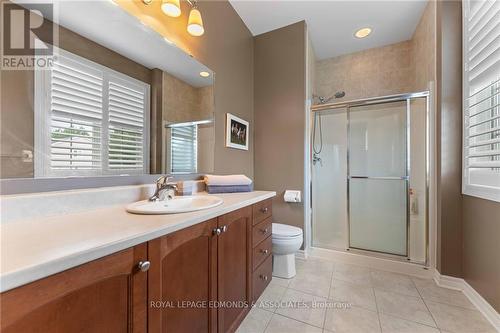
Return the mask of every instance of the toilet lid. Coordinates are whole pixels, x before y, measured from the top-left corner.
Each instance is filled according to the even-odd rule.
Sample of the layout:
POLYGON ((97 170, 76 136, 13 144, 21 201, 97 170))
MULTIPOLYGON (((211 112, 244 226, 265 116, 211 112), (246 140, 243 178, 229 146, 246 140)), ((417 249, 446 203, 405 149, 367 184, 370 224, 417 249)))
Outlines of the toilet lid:
POLYGON ((276 238, 285 237, 293 237, 302 235, 302 229, 300 228, 288 225, 276 223, 272 223, 272 237, 276 238))

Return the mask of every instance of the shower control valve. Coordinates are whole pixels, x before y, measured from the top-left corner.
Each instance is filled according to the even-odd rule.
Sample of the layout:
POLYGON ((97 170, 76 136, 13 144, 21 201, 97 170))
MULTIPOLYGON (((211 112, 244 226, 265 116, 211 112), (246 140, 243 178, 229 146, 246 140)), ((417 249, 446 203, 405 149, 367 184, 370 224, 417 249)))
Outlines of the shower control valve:
POLYGON ((316 165, 317 162, 321 163, 320 164, 320 166, 323 166, 322 161, 322 160, 318 155, 314 154, 313 157, 313 165, 316 165))

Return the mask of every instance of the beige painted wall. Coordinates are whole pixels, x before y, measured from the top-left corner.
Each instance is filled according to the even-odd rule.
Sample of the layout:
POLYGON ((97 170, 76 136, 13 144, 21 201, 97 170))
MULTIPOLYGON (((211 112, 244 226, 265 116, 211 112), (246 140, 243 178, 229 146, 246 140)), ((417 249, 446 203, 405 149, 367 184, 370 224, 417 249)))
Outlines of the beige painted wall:
POLYGON ((304 144, 305 122, 306 76, 306 23, 302 21, 255 37, 254 56, 255 75, 254 79, 255 103, 255 188, 261 190, 272 190, 279 193, 273 202, 273 218, 276 222, 298 226, 302 228, 304 224, 304 203, 286 203, 282 200, 285 189, 304 190, 304 144))
POLYGON ((314 94, 329 97, 340 91, 345 91, 346 95, 340 100, 349 100, 395 94, 415 91, 428 90, 428 81, 435 81, 435 2, 429 1, 411 40, 322 60, 316 62, 314 94))
POLYGON ((437 268, 441 274, 459 277, 463 276, 462 262, 463 250, 462 241, 463 237, 462 216, 461 172, 462 158, 462 61, 461 57, 462 43, 461 25, 462 27, 461 3, 456 1, 440 1, 437 5, 437 70, 436 101, 437 154, 438 158, 436 167, 437 179, 437 268))
POLYGON ((463 204, 463 278, 478 292, 500 313, 500 262, 497 258, 500 253, 500 244, 499 240, 500 230, 500 225, 499 221, 500 213, 500 203, 464 195, 462 200, 463 204))
POLYGON ((253 37, 243 22, 228 1, 217 1, 201 0, 199 5, 203 18, 206 33, 200 37, 194 37, 188 34, 186 30, 189 8, 185 1, 181 2, 182 15, 177 18, 171 18, 164 15, 160 8, 160 1, 155 1, 147 7, 140 1, 117 1, 121 6, 157 31, 210 68, 215 72, 215 118, 216 122, 214 168, 217 174, 243 173, 250 177, 254 177, 253 152, 253 133, 254 129, 253 118, 253 37), (225 121, 226 113, 232 113, 250 122, 249 145, 249 151, 226 148, 224 144, 225 140, 225 121))

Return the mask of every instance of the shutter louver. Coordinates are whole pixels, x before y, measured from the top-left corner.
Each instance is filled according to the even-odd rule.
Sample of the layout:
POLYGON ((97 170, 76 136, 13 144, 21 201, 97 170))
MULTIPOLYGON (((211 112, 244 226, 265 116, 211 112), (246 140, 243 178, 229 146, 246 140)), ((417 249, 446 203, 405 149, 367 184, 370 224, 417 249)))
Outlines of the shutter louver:
POLYGON ((109 98, 109 149, 108 161, 109 169, 134 170, 143 172, 144 162, 144 149, 143 145, 144 141, 145 119, 145 92, 139 88, 135 88, 128 85, 117 83, 110 79, 108 92, 109 98))
POLYGON ((500 190, 500 1, 464 1, 464 88, 464 182, 465 186, 471 185, 500 190))
POLYGON ((91 68, 87 68, 64 57, 59 57, 51 73, 50 100, 51 115, 50 120, 50 170, 83 170, 102 169, 101 152, 102 148, 101 141, 101 126, 103 114, 102 109, 102 92, 103 78, 102 73, 91 68))
POLYGON ((171 171, 174 173, 197 173, 197 125, 189 125, 187 126, 177 126, 171 127, 171 171))

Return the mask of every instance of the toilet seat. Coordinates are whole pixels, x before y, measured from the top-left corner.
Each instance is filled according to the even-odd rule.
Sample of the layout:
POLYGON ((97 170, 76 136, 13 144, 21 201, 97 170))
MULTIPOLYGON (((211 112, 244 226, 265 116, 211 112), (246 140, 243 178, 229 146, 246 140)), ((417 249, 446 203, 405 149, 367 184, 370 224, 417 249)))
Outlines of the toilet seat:
POLYGON ((278 223, 272 223, 272 238, 275 239, 285 239, 302 238, 302 229, 297 227, 292 226, 278 223))

